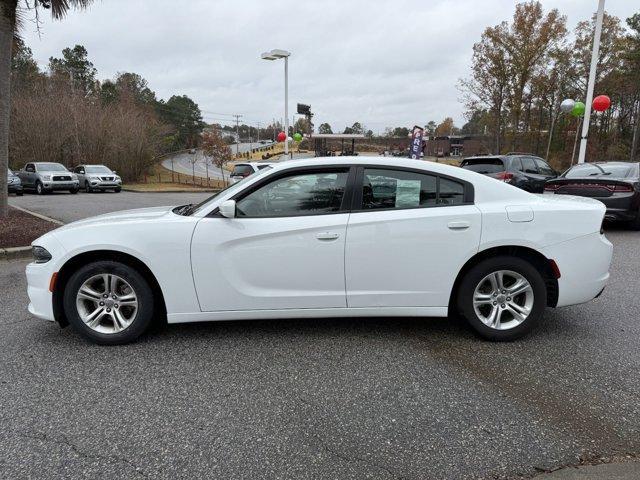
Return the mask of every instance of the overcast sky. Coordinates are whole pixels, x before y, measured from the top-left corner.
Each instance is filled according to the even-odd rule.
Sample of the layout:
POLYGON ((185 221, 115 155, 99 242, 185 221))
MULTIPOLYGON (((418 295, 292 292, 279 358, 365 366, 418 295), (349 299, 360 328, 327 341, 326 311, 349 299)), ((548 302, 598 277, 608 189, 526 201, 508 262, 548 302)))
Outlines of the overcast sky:
MULTIPOLYGON (((410 126, 452 116, 459 127, 465 122, 456 84, 459 78, 468 75, 473 44, 486 26, 494 25, 512 16, 515 2, 504 0, 348 0, 265 1, 261 0, 97 0, 87 11, 73 12, 63 22, 53 22, 45 15, 39 38, 33 23, 25 22, 24 37, 43 69, 51 56, 59 56, 64 47, 80 44, 85 46, 101 80, 114 77, 117 72, 127 71, 141 74, 160 98, 168 99, 172 94, 186 94, 198 103, 206 121, 225 123, 230 117, 218 114, 242 113, 248 124, 283 118, 284 90, 283 61, 268 62, 260 59, 260 53, 273 48, 287 49, 292 52, 289 70, 289 109, 291 118, 297 102, 310 104, 315 114, 314 123, 330 122, 335 132, 358 120, 376 133, 388 126, 410 126)), ((543 0, 544 9, 557 8, 568 17, 569 28, 590 16, 597 7, 597 0, 543 0)), ((607 0, 607 11, 624 19, 640 9, 638 0, 607 0)))

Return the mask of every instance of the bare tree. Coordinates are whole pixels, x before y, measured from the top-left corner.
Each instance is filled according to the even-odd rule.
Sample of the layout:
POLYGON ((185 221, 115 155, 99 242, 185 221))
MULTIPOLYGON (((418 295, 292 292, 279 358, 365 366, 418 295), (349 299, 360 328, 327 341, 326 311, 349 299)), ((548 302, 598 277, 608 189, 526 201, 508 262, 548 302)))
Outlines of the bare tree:
MULTIPOLYGON (((8 214, 8 193, 7 184, 8 162, 9 131, 11 104, 11 55, 14 38, 18 36, 20 24, 20 18, 18 14, 18 0, 3 0, 0 4, 0 218, 6 218, 8 214)), ((34 10, 38 16, 39 8, 50 9, 54 19, 62 19, 71 7, 85 8, 92 0, 36 0, 32 2, 25 0, 23 10, 34 10)))
POLYGON ((211 158, 212 164, 219 168, 221 172, 224 184, 226 185, 226 181, 224 171, 224 165, 231 160, 232 156, 231 149, 216 130, 211 130, 203 133, 202 144, 202 148, 204 153, 211 158))

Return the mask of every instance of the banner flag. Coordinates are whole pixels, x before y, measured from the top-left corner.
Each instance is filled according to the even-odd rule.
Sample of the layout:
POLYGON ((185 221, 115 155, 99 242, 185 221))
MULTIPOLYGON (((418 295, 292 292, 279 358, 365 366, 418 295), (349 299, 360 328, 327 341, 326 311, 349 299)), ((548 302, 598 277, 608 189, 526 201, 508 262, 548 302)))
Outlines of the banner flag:
POLYGON ((413 159, 420 159, 422 151, 423 128, 418 126, 414 126, 412 133, 412 137, 409 157, 413 159))

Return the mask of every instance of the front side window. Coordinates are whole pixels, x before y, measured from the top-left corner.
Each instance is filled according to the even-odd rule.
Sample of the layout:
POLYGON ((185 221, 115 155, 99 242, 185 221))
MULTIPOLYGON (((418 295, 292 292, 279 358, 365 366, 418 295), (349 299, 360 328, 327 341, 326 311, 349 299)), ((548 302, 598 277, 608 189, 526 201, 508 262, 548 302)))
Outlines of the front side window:
POLYGON ((551 176, 555 175, 554 171, 547 163, 540 159, 535 159, 539 171, 542 175, 551 176))
POLYGON ((324 214, 340 211, 348 177, 348 169, 337 171, 327 171, 292 174, 272 181, 252 192, 237 202, 237 217, 259 217, 292 216, 324 214))
POLYGON ((254 173, 254 169, 251 165, 243 164, 239 164, 234 167, 231 176, 237 176, 246 177, 254 173))

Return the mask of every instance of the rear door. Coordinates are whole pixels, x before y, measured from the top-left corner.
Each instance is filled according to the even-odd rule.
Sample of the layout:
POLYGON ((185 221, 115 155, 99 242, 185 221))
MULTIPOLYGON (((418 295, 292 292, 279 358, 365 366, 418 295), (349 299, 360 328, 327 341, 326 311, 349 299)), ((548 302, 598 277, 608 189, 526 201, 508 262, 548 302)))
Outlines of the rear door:
POLYGON ((463 265, 478 249, 481 231, 481 214, 473 203, 473 189, 471 185, 460 180, 423 171, 373 166, 358 168, 354 205, 348 224, 345 256, 347 303, 349 307, 446 307, 455 278, 463 265))

